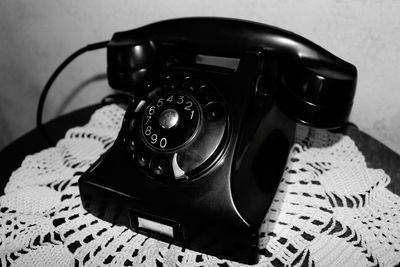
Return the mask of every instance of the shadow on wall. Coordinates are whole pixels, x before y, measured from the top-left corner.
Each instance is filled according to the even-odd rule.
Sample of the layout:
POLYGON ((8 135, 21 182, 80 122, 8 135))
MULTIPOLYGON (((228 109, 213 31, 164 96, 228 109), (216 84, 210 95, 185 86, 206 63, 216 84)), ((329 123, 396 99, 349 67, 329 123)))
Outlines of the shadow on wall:
MULTIPOLYGON (((71 106, 88 106, 86 95, 84 94, 95 94, 96 97, 92 96, 88 97, 95 103, 98 103, 102 100, 98 97, 99 91, 90 87, 98 87, 99 82, 106 82, 107 77, 106 73, 99 73, 85 80, 71 90, 65 90, 69 93, 61 98, 59 104, 52 105, 49 95, 55 93, 56 88, 51 88, 45 102, 45 110, 47 106, 57 107, 51 113, 51 119, 55 118, 71 111, 71 106), (77 100, 83 103, 76 105, 77 100)), ((11 128, 21 123, 12 119, 16 116, 10 118, 10 112, 5 110, 0 105, 0 151, 11 142, 21 136, 15 136, 11 128)), ((36 119, 37 105, 35 96, 33 103, 29 103, 36 108, 33 110, 34 114, 30 114, 30 117, 36 119)), ((0 94, 0 98, 7 102, 7 97, 0 94)), ((49 117, 46 111, 43 112, 44 117, 49 117)), ((112 89, 106 88, 106 92, 112 89)), ((35 124, 29 131, 34 129, 35 124)), ((104 95, 103 91, 100 95, 104 95)), ((17 106, 15 110, 19 110, 17 106)), ((42 119, 44 124, 46 121, 42 119)))
POLYGON ((80 84, 74 89, 71 92, 65 99, 57 110, 55 114, 57 117, 65 112, 67 107, 71 105, 72 100, 77 97, 78 94, 85 88, 92 84, 100 81, 104 81, 108 78, 106 73, 101 73, 103 74, 98 74, 84 81, 80 84))

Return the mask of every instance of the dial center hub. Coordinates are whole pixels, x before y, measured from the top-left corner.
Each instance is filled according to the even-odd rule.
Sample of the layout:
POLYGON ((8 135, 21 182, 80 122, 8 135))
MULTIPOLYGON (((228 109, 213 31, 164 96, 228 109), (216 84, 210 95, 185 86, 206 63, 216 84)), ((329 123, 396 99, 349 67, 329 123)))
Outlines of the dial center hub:
POLYGON ((178 112, 174 109, 166 109, 160 114, 159 119, 159 124, 162 128, 166 129, 170 129, 174 127, 178 124, 179 120, 179 116, 178 112))

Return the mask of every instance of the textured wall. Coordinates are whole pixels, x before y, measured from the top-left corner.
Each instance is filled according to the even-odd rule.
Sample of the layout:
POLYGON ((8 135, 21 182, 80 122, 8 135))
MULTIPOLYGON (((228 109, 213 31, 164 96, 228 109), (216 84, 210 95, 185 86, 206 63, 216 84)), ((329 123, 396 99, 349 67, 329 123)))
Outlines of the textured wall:
MULTIPOLYGON (((246 0, 235 1, 223 0, 208 0, 196 1, 192 0, 134 1, 64 1, 42 0, 31 1, 11 0, 1 0, 0 6, 0 148, 34 127, 36 107, 41 88, 53 70, 64 58, 77 49, 88 43, 109 39, 113 32, 129 29, 163 19, 186 16, 225 16, 253 20, 277 26, 298 33, 324 47, 340 57, 356 65, 359 71, 359 79, 354 108, 351 118, 360 128, 391 147, 400 153, 400 93, 398 89, 400 82, 400 15, 400 2, 392 0, 384 1, 369 1, 365 0, 343 1, 296 0, 288 1, 276 0, 272 1, 262 0, 258 1, 246 0)), ((82 56, 66 69, 56 82, 49 96, 45 111, 47 119, 100 100, 106 94, 110 92, 106 82, 95 78, 105 72, 105 54, 103 50, 82 56)))

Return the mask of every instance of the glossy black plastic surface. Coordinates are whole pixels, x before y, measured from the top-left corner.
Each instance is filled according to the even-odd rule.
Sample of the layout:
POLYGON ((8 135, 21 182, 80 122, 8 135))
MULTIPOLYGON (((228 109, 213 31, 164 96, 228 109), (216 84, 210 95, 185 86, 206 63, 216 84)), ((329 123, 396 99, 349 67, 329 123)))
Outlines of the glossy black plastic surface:
POLYGON ((331 128, 340 126, 346 121, 352 106, 356 81, 356 68, 300 36, 274 27, 246 21, 217 18, 187 18, 159 22, 134 30, 115 34, 108 48, 108 80, 113 88, 135 95, 134 100, 127 109, 121 130, 112 148, 81 177, 79 183, 83 207, 100 218, 129 227, 135 231, 191 249, 228 259, 246 263, 256 263, 258 259, 258 231, 272 201, 294 139, 296 121, 320 127, 331 128), (237 69, 200 64, 196 60, 198 54, 240 58, 237 69), (164 230, 143 226, 143 221, 149 220, 164 225, 164 230))

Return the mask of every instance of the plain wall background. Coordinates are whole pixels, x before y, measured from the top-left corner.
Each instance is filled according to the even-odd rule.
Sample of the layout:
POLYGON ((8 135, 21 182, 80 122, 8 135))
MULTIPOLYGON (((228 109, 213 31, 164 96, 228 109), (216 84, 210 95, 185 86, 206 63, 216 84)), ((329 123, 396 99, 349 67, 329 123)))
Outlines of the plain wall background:
MULTIPOLYGON (((37 103, 41 89, 52 72, 68 55, 86 44, 109 39, 114 32, 126 30, 164 19, 188 16, 216 16, 231 17, 257 21, 283 28, 301 35, 357 66, 359 74, 357 91, 351 119, 363 130, 400 153, 400 46, 400 1, 391 0, 381 1, 356 0, 350 1, 292 0, 288 1, 278 0, 242 0, 238 1, 220 0, 165 0, 155 1, 145 0, 125 1, 121 0, 71 1, 37 0, 33 1, 11 0, 1 0, 0 8, 0 149, 34 127, 37 103)), ((71 64, 58 78, 49 94, 45 109, 45 120, 52 118, 69 111, 100 101, 102 97, 111 92, 105 79, 95 79, 106 73, 105 49, 83 55, 71 64)))

